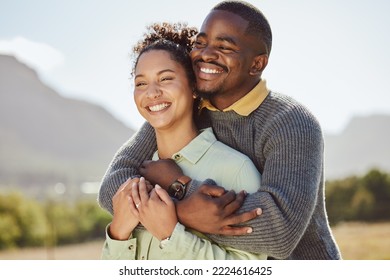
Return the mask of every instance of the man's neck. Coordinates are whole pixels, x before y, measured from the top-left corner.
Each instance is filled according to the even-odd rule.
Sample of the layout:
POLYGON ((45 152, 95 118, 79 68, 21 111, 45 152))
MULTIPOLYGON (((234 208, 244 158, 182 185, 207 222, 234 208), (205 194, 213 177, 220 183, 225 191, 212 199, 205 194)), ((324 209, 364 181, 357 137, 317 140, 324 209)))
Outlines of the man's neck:
POLYGON ((261 80, 262 79, 258 79, 247 82, 247 85, 243 86, 242 89, 233 91, 231 93, 227 92, 221 92, 218 94, 213 95, 209 97, 209 100, 212 105, 219 110, 222 111, 232 105, 239 100, 249 93, 261 80))

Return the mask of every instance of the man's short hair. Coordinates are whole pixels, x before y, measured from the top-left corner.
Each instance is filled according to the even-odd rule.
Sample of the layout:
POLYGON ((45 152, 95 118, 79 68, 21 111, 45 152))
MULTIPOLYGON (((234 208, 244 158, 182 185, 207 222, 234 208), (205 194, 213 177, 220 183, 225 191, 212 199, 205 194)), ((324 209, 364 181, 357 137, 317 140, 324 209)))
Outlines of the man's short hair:
POLYGON ((258 38, 264 43, 268 55, 270 54, 272 46, 272 33, 271 28, 267 19, 261 11, 253 5, 243 1, 223 1, 215 6, 212 10, 221 10, 230 12, 235 14, 241 17, 249 22, 248 27, 246 33, 258 38))

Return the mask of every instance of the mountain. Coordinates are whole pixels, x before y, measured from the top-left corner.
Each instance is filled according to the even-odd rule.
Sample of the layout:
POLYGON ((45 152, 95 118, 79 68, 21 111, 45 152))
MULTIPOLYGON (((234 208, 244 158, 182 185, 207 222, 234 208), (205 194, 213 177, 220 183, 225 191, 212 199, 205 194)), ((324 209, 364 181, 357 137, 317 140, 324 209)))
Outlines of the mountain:
POLYGON ((390 115, 372 115, 370 116, 360 116, 354 117, 340 134, 334 135, 325 135, 325 167, 327 179, 333 179, 353 175, 360 175, 372 168, 378 168, 386 172, 390 172, 390 150, 389 146, 390 140, 390 115))
POLYGON ((115 152, 134 132, 134 131, 116 119, 103 108, 87 102, 63 97, 54 90, 43 83, 35 71, 11 56, 0 55, 0 178, 0 185, 29 187, 34 186, 46 186, 58 183, 78 185, 87 181, 100 181, 115 152))
MULTIPOLYGON (((116 119, 103 108, 84 101, 66 98, 62 96, 42 82, 36 72, 11 56, 0 55, 0 187, 5 186, 41 189, 58 184, 79 186, 86 182, 99 182, 118 148, 135 132, 116 119)), ((326 178, 330 180, 367 172, 370 168, 377 167, 390 172, 390 150, 387 145, 390 141, 390 115, 373 115, 354 117, 340 134, 325 135, 325 162, 326 178)))

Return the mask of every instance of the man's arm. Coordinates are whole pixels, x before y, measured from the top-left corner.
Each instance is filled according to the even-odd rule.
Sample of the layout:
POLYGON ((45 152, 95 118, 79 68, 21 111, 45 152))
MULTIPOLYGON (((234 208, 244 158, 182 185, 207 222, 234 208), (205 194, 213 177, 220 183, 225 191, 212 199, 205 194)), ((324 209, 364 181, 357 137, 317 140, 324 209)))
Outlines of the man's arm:
MULTIPOLYGON (((238 214, 260 207, 262 211, 261 216, 244 223, 253 229, 252 233, 238 237, 225 235, 207 235, 211 239, 219 244, 232 246, 241 250, 247 250, 259 253, 263 252, 270 256, 283 259, 288 257, 293 251, 303 236, 309 223, 313 216, 316 205, 323 205, 323 201, 317 201, 323 174, 323 154, 324 150, 322 132, 317 122, 312 119, 305 119, 300 122, 293 118, 294 116, 286 115, 283 124, 279 123, 269 127, 269 131, 262 131, 266 136, 262 137, 261 153, 257 153, 265 158, 261 184, 257 192, 248 194, 238 214)), ((187 214, 185 212, 180 214, 182 223, 186 225, 195 219, 193 215, 189 217, 182 217, 187 214)), ((189 196, 195 190, 190 188, 187 192, 189 196)), ((205 214, 198 212, 200 216, 205 214)))
MULTIPOLYGON (((316 205, 319 188, 323 173, 323 143, 322 132, 317 122, 313 120, 304 120, 303 124, 295 121, 292 117, 286 116, 284 125, 277 124, 266 132, 267 136, 263 143, 261 152, 265 158, 264 168, 261 179, 262 181, 257 192, 247 195, 244 201, 230 198, 231 193, 222 193, 218 195, 210 195, 216 187, 203 185, 198 180, 192 180, 184 199, 177 203, 177 214, 180 222, 188 227, 204 233, 216 243, 255 253, 264 253, 270 256, 283 259, 288 257, 301 239, 311 219, 316 205), (256 210, 262 209, 261 215, 257 218, 256 210), (250 229, 254 231, 248 234, 242 229, 250 229), (238 237, 233 235, 243 235, 238 237)), ((163 175, 148 169, 144 167, 145 174, 150 174, 161 177, 163 175)), ((169 176, 168 168, 164 168, 164 177, 169 176)), ((156 166, 163 162, 153 162, 150 166, 156 166)), ((172 176, 168 181, 173 181, 172 176)), ((155 177, 154 181, 159 182, 155 177)))
MULTIPOLYGON (((247 226, 236 226, 234 225, 242 223, 261 215, 261 209, 257 207, 248 211, 239 214, 235 213, 240 207, 244 201, 246 193, 242 191, 236 194, 234 191, 227 191, 222 187, 216 186, 214 180, 208 179, 203 182, 193 179, 187 189, 191 189, 192 195, 188 196, 182 201, 177 201, 177 213, 179 220, 189 227, 203 233, 208 233, 232 235, 241 235, 249 233, 253 230, 247 226), (204 216, 208 217, 205 223, 204 216)), ((148 160, 143 163, 140 168, 140 174, 153 184, 158 184, 167 190, 170 184, 183 175, 183 171, 176 165, 175 161, 168 159, 153 161, 148 160)))
POLYGON ((101 207, 113 214, 113 208, 112 199, 119 187, 128 179, 139 174, 138 170, 142 162, 147 159, 150 159, 156 150, 156 146, 155 133, 153 128, 146 121, 136 134, 131 137, 131 139, 122 146, 115 155, 108 168, 103 178, 99 192, 98 198, 98 202, 101 207))

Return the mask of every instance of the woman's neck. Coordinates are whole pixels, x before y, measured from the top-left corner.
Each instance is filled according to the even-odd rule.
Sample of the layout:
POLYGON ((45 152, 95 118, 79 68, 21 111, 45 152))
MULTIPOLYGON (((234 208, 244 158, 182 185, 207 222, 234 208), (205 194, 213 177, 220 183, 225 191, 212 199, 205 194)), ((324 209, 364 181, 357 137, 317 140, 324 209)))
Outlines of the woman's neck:
POLYGON ((191 142, 198 134, 198 130, 196 127, 194 122, 192 122, 191 125, 183 125, 180 127, 176 127, 168 129, 164 129, 160 130, 156 129, 156 135, 158 154, 160 159, 165 159, 170 158, 179 151, 191 142))

